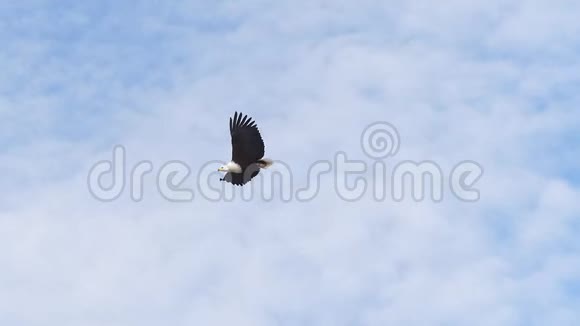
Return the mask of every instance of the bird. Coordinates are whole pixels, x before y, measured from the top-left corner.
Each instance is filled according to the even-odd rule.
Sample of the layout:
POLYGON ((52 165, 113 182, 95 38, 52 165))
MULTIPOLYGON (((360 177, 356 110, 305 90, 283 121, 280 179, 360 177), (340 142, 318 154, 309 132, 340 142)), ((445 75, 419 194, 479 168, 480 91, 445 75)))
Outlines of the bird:
POLYGON ((265 146, 255 121, 250 117, 236 111, 233 116, 229 120, 229 128, 231 137, 232 151, 232 157, 230 162, 218 168, 218 171, 227 173, 219 180, 231 183, 237 186, 243 186, 260 173, 260 169, 265 169, 269 167, 273 164, 272 160, 264 157, 265 146))

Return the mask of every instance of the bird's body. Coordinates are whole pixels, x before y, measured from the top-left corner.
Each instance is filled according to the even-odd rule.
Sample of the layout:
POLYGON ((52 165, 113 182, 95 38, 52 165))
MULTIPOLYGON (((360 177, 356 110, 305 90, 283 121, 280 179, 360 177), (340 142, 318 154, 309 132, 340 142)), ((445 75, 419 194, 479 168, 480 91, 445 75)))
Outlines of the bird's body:
POLYGON ((229 125, 232 147, 232 160, 228 163, 217 170, 227 172, 225 176, 219 180, 229 182, 235 185, 243 185, 256 176, 261 168, 266 168, 272 165, 272 161, 263 157, 264 155, 264 143, 255 122, 245 114, 235 112, 234 117, 230 119, 229 125))

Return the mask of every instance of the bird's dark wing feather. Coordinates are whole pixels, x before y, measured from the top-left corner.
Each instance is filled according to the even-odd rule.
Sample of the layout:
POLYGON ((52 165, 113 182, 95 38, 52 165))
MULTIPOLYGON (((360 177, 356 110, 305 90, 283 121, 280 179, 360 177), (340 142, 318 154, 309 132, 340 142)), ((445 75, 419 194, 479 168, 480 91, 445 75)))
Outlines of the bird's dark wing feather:
POLYGON ((245 173, 226 173, 223 179, 220 180, 225 181, 240 186, 245 184, 258 175, 259 171, 259 167, 245 173))
POLYGON ((264 143, 255 122, 246 115, 235 112, 234 117, 230 119, 230 130, 232 145, 232 160, 244 168, 260 159, 264 156, 264 143))

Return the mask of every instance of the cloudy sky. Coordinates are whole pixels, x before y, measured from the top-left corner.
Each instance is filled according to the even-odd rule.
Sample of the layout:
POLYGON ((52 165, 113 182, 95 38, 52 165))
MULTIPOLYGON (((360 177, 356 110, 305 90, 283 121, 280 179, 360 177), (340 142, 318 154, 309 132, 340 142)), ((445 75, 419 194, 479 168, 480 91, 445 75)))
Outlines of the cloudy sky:
MULTIPOLYGON (((214 1, 77 1, 25 0, 0 3, 0 296, 0 325, 465 325, 576 325, 580 317, 580 28, 580 3, 574 0, 448 1, 438 4, 425 1, 214 1), (366 126, 381 120, 396 126, 400 137, 399 152, 383 161, 389 172, 399 161, 433 161, 441 167, 445 181, 443 201, 375 200, 370 192, 355 202, 340 199, 332 172, 321 177, 319 193, 309 202, 235 198, 231 201, 211 201, 200 195, 198 172, 231 158, 227 119, 236 110, 253 115, 265 139, 267 156, 279 161, 265 176, 289 166, 296 188, 307 185, 309 168, 317 161, 331 161, 341 151, 350 159, 376 163, 361 149, 361 135, 366 126), (93 198, 87 186, 88 172, 97 161, 110 160, 116 144, 126 148, 127 170, 146 159, 154 170, 143 178, 144 197, 138 202, 132 201, 128 186, 112 203, 93 198), (193 201, 169 202, 157 191, 156 176, 165 163, 178 160, 192 168, 182 186, 193 189, 193 201), (448 183, 453 166, 464 160, 476 161, 485 171, 476 184, 481 196, 478 202, 462 202, 451 194, 448 183)), ((369 172, 363 175, 369 183, 377 177, 369 172)))

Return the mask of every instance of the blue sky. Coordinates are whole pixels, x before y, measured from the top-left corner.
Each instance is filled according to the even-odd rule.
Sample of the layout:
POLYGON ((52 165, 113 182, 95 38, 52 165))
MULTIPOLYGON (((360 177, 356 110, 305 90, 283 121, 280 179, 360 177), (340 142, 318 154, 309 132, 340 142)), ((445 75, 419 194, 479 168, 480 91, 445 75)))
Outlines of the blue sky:
MULTIPOLYGON (((449 1, 442 5, 418 1, 247 1, 243 2, 159 1, 37 1, 0 4, 0 167, 4 174, 0 181, 0 324, 13 325, 394 325, 575 325, 580 318, 580 164, 580 118, 579 3, 572 1, 449 1), (197 195, 192 203, 171 203, 154 191, 154 174, 145 178, 145 200, 133 203, 127 192, 111 204, 99 202, 87 191, 87 174, 93 163, 110 158, 115 144, 126 147, 128 164, 150 159, 156 170, 171 159, 187 162, 195 172, 208 161, 230 159, 228 118, 236 110, 253 115, 265 139, 267 156, 285 162, 301 181, 312 162, 332 159, 337 152, 372 163, 360 148, 360 133, 374 121, 388 121, 400 131, 401 149, 388 165, 403 160, 436 161, 446 173, 460 160, 474 160, 486 170, 478 184, 482 199, 468 204, 446 196, 442 202, 374 202, 370 196, 348 203, 336 196, 332 177, 322 177, 320 194, 309 203, 254 200, 212 203, 197 195)), ((186 182, 194 188, 195 177, 186 182)))

